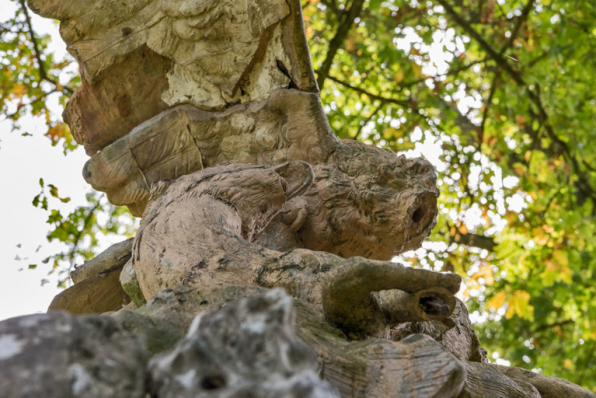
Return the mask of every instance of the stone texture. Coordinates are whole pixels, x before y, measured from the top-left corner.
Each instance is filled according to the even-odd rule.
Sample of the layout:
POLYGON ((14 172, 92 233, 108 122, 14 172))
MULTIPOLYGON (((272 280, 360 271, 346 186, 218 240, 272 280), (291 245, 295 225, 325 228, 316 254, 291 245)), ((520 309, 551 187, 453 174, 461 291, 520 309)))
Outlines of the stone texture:
POLYGON ((137 306, 140 307, 146 304, 146 301, 140 288, 136 274, 132 264, 132 259, 128 259, 130 260, 124 265, 120 274, 119 279, 122 288, 130 298, 133 303, 137 306))
POLYGON ((46 17, 62 20, 60 31, 69 51, 79 62, 83 83, 69 105, 65 116, 78 142, 84 145, 90 155, 125 135, 135 126, 168 108, 184 102, 207 110, 220 110, 240 102, 265 100, 274 89, 289 86, 313 92, 317 89, 304 34, 300 2, 296 0, 286 1, 229 0, 209 3, 186 0, 164 2, 147 0, 126 4, 112 0, 103 0, 91 2, 39 0, 31 0, 27 3, 36 12, 46 17))
POLYGON ((481 348, 480 342, 471 324, 466 306, 461 300, 457 299, 457 304, 453 312, 448 318, 442 321, 416 322, 404 322, 390 329, 389 334, 389 338, 395 341, 399 341, 412 334, 419 333, 428 335, 440 343, 450 352, 461 360, 487 363, 486 351, 481 348))
POLYGON ((260 296, 242 299, 227 306, 220 311, 203 313, 196 317, 184 339, 179 342, 174 349, 154 357, 150 363, 153 393, 161 398, 206 397, 340 397, 330 384, 319 379, 317 375, 316 353, 294 336, 294 315, 291 299, 280 290, 272 290, 260 296))
MULTIPOLYGON (((182 287, 160 292, 144 307, 133 311, 126 309, 114 315, 122 327, 133 332, 150 347, 150 351, 163 353, 151 363, 165 391, 167 383, 178 383, 174 377, 190 372, 190 366, 200 366, 190 359, 202 352, 206 358, 212 358, 211 353, 215 348, 228 354, 216 356, 219 359, 195 372, 191 380, 199 386, 201 380, 198 376, 210 370, 216 370, 215 374, 226 374, 231 365, 236 375, 244 371, 256 372, 269 365, 260 365, 255 369, 245 369, 244 356, 261 341, 259 336, 249 341, 248 348, 242 345, 251 334, 240 328, 266 324, 274 325, 272 330, 290 330, 276 326, 281 318, 289 326, 295 310, 296 318, 296 335, 310 346, 299 358, 310 358, 314 350, 318 359, 317 374, 337 388, 342 397, 372 397, 402 396, 417 397, 453 397, 461 392, 466 378, 466 366, 428 336, 413 335, 401 342, 392 342, 385 339, 373 339, 349 341, 343 332, 328 323, 319 307, 302 300, 293 299, 290 307, 287 295, 278 293, 272 294, 265 289, 253 286, 227 286, 205 289, 182 287), (266 314, 255 316, 255 311, 264 301, 274 307, 283 309, 282 314, 268 309, 266 314), (157 370, 158 363, 173 361, 177 369, 157 370), (187 334, 182 343, 175 344, 189 327, 193 332, 187 334), (199 341, 213 341, 201 345, 199 341), (263 320, 276 320, 269 324, 263 320), (228 344, 220 342, 225 337, 228 344), (192 327, 193 319, 198 319, 192 327)), ((280 339, 266 338, 265 347, 273 348, 280 339)), ((279 358, 279 352, 286 352, 288 344, 274 350, 273 358, 279 358)), ((296 342, 294 346, 299 351, 306 346, 296 342)), ((261 354, 250 355, 256 363, 261 354)), ((297 363, 307 364, 313 369, 310 360, 297 363)), ((264 349, 265 359, 272 352, 264 349)), ((224 394, 227 390, 213 392, 224 394)), ((285 337, 293 334, 284 332, 285 337)), ((200 394, 204 389, 198 388, 200 394)))
POLYGON ((51 398, 84 397, 145 398, 145 366, 147 359, 147 353, 134 335, 121 331, 114 320, 103 316, 74 316, 59 312, 55 313, 32 315, 9 319, 0 323, 0 390, 2 398, 19 398, 40 397, 51 398))
POLYGON ((475 362, 469 362, 466 364, 467 372, 467 376, 463 391, 457 398, 541 398, 540 393, 531 384, 524 381, 518 381, 507 377, 496 369, 493 365, 475 362))
POLYGON ((121 273, 122 268, 115 268, 101 273, 84 280, 64 290, 55 297, 50 304, 48 311, 62 310, 74 314, 85 314, 102 313, 110 311, 117 311, 130 302, 130 298, 122 288, 119 278, 121 273))
POLYGON ((75 284, 56 296, 49 306, 49 310, 63 310, 75 314, 83 314, 100 313, 118 310, 130 302, 130 297, 122 288, 119 278, 124 264, 131 259, 131 253, 133 240, 132 238, 111 246, 107 249, 71 272, 71 278, 75 284))
POLYGON ((569 397, 578 398, 596 398, 596 394, 585 389, 566 380, 535 373, 528 370, 514 367, 510 367, 498 365, 492 365, 501 372, 514 380, 526 382, 534 386, 540 393, 543 398, 569 397))
POLYGON ((128 134, 105 148, 89 160, 85 166, 83 174, 87 182, 96 189, 106 192, 112 203, 129 206, 135 215, 141 215, 149 195, 149 185, 161 179, 175 179, 181 176, 226 162, 232 162, 275 165, 290 160, 302 160, 317 164, 325 161, 339 143, 328 126, 318 95, 297 90, 274 90, 267 100, 235 105, 222 112, 209 112, 190 105, 176 106, 139 125, 128 134))
POLYGON ((333 322, 356 335, 374 335, 385 327, 388 320, 370 293, 375 291, 397 289, 410 293, 426 288, 425 298, 440 298, 447 312, 441 313, 421 310, 418 306, 419 297, 415 295, 408 298, 413 309, 405 320, 445 319, 454 309, 455 301, 449 298, 458 291, 461 278, 453 274, 444 274, 409 268, 399 264, 356 258, 345 260, 332 254, 298 249, 282 253, 251 243, 280 211, 286 202, 307 189, 312 179, 312 169, 305 162, 290 162, 276 167, 251 166, 234 164, 210 168, 202 172, 185 176, 174 182, 166 181, 154 185, 151 201, 136 237, 133 250, 133 264, 144 298, 149 299, 159 291, 181 285, 202 287, 253 284, 269 287, 284 287, 292 296, 323 305, 327 314, 333 322))
POLYGON ((79 283, 94 276, 120 268, 121 269, 127 261, 131 259, 132 246, 133 242, 133 238, 131 238, 111 246, 103 252, 73 270, 70 275, 72 280, 75 284, 79 283))

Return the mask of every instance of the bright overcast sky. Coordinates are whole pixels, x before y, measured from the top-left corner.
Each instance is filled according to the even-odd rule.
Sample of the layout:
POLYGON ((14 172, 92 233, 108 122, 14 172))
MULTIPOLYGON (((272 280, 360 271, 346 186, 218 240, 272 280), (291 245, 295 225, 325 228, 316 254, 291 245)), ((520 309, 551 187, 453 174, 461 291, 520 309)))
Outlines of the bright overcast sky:
MULTIPOLYGON (((40 192, 39 179, 43 178, 46 184, 50 183, 57 186, 62 197, 68 196, 72 199, 69 204, 54 204, 63 214, 67 214, 77 206, 86 204, 85 194, 90 189, 81 176, 81 171, 87 158, 82 148, 64 157, 61 146, 51 147, 49 139, 42 135, 48 130, 42 118, 35 119, 30 117, 20 121, 22 129, 11 132, 11 124, 7 122, 0 122, 0 320, 19 315, 38 312, 45 312, 53 297, 60 291, 56 286, 56 275, 47 275, 51 265, 41 263, 42 259, 65 248, 59 244, 49 244, 45 238, 50 226, 45 223, 48 215, 46 211, 36 208, 31 204, 33 197, 40 192), (29 264, 38 264, 38 269, 34 270, 27 269, 29 264), (23 131, 33 135, 28 137, 20 136, 23 131), (42 286, 42 279, 50 281, 42 286)), ((35 29, 39 33, 48 33, 52 35, 50 50, 62 58, 65 53, 65 46, 59 36, 57 26, 51 21, 32 15, 35 29)), ((15 2, 0 0, 0 21, 14 15, 15 2)), ((60 115, 60 107, 55 103, 56 114, 60 115)), ((0 114, 0 121, 5 118, 0 114)))

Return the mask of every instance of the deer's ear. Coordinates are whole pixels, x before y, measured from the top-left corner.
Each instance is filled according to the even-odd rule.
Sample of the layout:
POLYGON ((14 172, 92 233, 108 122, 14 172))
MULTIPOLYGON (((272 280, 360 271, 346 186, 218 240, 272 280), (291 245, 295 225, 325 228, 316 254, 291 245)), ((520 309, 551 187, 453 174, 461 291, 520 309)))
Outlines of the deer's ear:
POLYGON ((287 182, 287 187, 285 187, 286 195, 287 199, 290 199, 303 193, 314 181, 314 173, 312 167, 307 162, 301 161, 290 161, 274 167, 275 172, 287 182))

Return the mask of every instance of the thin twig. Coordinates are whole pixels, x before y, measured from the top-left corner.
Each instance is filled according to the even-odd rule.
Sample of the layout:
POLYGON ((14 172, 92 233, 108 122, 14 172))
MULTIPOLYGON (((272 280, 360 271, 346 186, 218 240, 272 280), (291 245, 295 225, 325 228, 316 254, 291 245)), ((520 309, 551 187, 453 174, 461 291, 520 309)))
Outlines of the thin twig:
POLYGON ((363 129, 372 119, 386 104, 386 102, 385 101, 381 101, 380 105, 375 109, 363 123, 359 126, 358 130, 354 136, 353 139, 355 140, 359 140, 360 139, 360 135, 363 130, 363 129))
POLYGON ((486 101, 483 116, 479 130, 478 137, 479 142, 478 145, 479 153, 482 144, 484 140, 484 136, 485 126, 489 110, 491 106, 493 98, 499 78, 499 74, 495 72, 495 74, 488 97, 486 101))
POLYGON ((360 14, 364 5, 365 0, 354 0, 346 14, 344 19, 339 26, 335 35, 330 42, 327 52, 327 55, 321 67, 317 72, 317 82, 320 90, 323 88, 325 80, 329 77, 329 72, 336 54, 339 49, 343 44, 355 20, 360 14))
POLYGON ((35 36, 31 20, 27 7, 24 0, 20 0, 20 4, 24 13, 30 36, 31 40, 33 44, 34 54, 38 64, 40 79, 47 81, 53 84, 57 88, 61 87, 63 92, 65 91, 71 95, 75 92, 71 88, 62 85, 55 80, 49 77, 45 69, 44 63, 41 58, 41 52, 40 52, 37 40, 35 36))
POLYGON ((78 232, 73 242, 73 246, 68 255, 69 259, 69 274, 74 266, 73 261, 74 263, 74 257, 78 248, 78 245, 83 234, 91 220, 97 209, 101 206, 100 202, 104 195, 102 195, 98 200, 97 204, 90 210, 85 219, 83 225, 82 229, 78 232))
POLYGON ((550 139, 563 150, 565 156, 570 163, 574 171, 578 178, 577 187, 586 197, 596 199, 596 193, 594 189, 591 185, 588 178, 581 169, 577 160, 571 153, 571 151, 567 144, 558 137, 549 121, 549 117, 541 100, 539 85, 535 84, 533 90, 528 86, 524 80, 520 72, 514 69, 501 53, 497 51, 484 40, 484 38, 453 9, 447 0, 437 0, 458 25, 468 33, 490 56, 518 85, 523 87, 527 90, 529 98, 536 106, 538 110, 538 119, 543 125, 550 139))
POLYGON ((409 102, 407 101, 399 100, 380 96, 369 92, 359 87, 355 87, 348 83, 338 79, 332 76, 327 76, 328 79, 337 83, 345 87, 364 95, 368 96, 370 99, 377 100, 388 103, 392 103, 404 107, 408 108, 409 102))
POLYGON ((527 21, 529 14, 533 7, 535 0, 529 0, 524 7, 521 14, 517 20, 513 30, 512 30, 510 38, 501 50, 501 53, 505 53, 508 49, 512 47, 514 41, 518 34, 520 29, 523 22, 527 21))

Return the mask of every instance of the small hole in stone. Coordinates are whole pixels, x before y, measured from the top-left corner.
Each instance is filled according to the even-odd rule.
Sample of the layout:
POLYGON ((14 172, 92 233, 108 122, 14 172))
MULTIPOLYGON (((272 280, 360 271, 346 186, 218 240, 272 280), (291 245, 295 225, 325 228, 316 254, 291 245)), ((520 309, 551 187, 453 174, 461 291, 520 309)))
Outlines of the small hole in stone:
POLYGON ((212 376, 208 376, 203 379, 201 383, 202 388, 206 390, 212 390, 221 388, 225 386, 226 382, 222 375, 214 375, 212 376))
POLYGON ((450 307, 445 303, 441 297, 429 296, 421 297, 419 304, 420 308, 426 313, 430 315, 441 316, 447 315, 450 311, 450 307))
POLYGON ((417 223, 421 221, 424 217, 426 214, 425 208, 421 206, 415 210, 411 217, 412 217, 413 222, 417 223))

